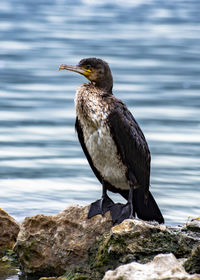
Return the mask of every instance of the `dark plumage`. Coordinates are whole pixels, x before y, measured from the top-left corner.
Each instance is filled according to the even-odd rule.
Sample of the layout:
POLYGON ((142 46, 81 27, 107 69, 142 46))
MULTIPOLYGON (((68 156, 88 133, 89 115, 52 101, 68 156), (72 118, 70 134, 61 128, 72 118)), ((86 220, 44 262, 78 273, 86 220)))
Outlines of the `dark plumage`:
POLYGON ((94 173, 103 186, 103 191, 102 198, 91 204, 90 210, 88 214, 88 219, 98 214, 103 214, 110 209, 112 217, 114 223, 119 223, 125 219, 136 215, 143 220, 152 221, 154 220, 160 223, 164 223, 163 217, 152 195, 149 190, 150 178, 150 152, 144 136, 138 124, 124 103, 112 94, 113 80, 109 66, 105 61, 95 58, 88 58, 81 60, 77 66, 60 65, 60 70, 64 69, 77 72, 85 76, 91 83, 83 85, 77 89, 75 101, 76 107, 76 121, 75 125, 82 148, 91 167, 94 173), (127 204, 115 203, 108 197, 107 190, 120 194, 127 200, 127 204))

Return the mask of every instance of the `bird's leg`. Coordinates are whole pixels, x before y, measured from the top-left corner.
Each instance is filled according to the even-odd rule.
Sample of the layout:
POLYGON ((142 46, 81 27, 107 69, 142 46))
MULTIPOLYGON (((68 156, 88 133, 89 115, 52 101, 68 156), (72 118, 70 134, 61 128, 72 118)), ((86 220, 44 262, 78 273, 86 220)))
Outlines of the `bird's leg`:
POLYGON ((112 206, 110 210, 112 218, 114 224, 118 224, 122 222, 123 220, 131 218, 134 214, 133 203, 133 195, 134 189, 133 185, 130 185, 130 187, 128 199, 127 203, 125 205, 120 203, 116 203, 116 204, 112 206))
POLYGON ((107 190, 104 181, 102 184, 103 190, 101 199, 98 200, 94 202, 90 205, 90 208, 88 214, 88 218, 90 218, 99 214, 104 215, 108 210, 109 212, 110 208, 114 205, 114 202, 109 198, 107 194, 107 190))

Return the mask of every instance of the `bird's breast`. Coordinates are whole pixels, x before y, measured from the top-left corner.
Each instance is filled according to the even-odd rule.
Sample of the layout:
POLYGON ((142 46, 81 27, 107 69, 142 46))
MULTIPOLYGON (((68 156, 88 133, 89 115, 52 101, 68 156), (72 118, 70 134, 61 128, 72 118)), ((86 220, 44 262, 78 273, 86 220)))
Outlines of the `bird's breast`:
POLYGON ((117 148, 115 143, 110 132, 110 129, 107 123, 107 119, 110 111, 108 104, 103 104, 98 100, 94 98, 90 98, 90 101, 86 103, 78 101, 81 103, 76 102, 76 110, 77 116, 82 128, 84 139, 85 144, 94 165, 104 179, 117 188, 124 189, 129 189, 129 185, 126 176, 127 170, 126 166, 122 163, 121 159, 117 151, 117 148))

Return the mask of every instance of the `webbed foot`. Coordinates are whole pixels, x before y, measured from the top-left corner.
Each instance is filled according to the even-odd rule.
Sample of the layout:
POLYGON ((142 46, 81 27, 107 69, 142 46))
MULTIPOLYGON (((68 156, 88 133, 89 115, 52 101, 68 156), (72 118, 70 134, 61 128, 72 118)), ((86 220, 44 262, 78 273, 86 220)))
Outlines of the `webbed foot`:
POLYGON ((125 204, 117 203, 111 207, 110 211, 112 218, 113 224, 119 224, 126 219, 128 219, 132 218, 133 214, 133 208, 132 203, 127 202, 129 203, 125 204))
POLYGON ((120 203, 116 203, 116 204, 112 206, 110 210, 113 222, 113 224, 119 224, 126 219, 128 219, 132 218, 133 215, 135 215, 135 212, 133 208, 133 191, 134 189, 132 185, 130 185, 129 195, 128 197, 128 201, 125 205, 120 203))
POLYGON ((90 205, 90 208, 88 214, 88 218, 90 218, 99 214, 104 215, 107 211, 111 210, 110 209, 114 204, 114 203, 107 195, 103 195, 105 196, 102 196, 102 198, 94 202, 90 205))

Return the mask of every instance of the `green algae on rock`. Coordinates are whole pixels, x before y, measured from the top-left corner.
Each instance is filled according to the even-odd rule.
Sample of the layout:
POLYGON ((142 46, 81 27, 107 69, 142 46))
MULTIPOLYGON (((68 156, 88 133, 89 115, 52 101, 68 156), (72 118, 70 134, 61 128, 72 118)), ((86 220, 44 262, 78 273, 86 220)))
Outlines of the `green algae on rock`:
POLYGON ((189 255, 192 249, 191 244, 194 245, 194 242, 189 239, 189 237, 184 237, 171 231, 162 225, 157 225, 139 220, 126 220, 119 225, 115 226, 111 229, 111 232, 106 234, 101 241, 90 249, 91 256, 90 257, 90 264, 93 268, 100 269, 115 267, 120 264, 127 263, 131 261, 136 261, 140 263, 145 263, 153 259, 154 256, 160 253, 168 253, 172 252, 176 257, 185 257, 189 255))
POLYGON ((184 267, 187 272, 192 274, 193 273, 199 273, 200 275, 200 245, 193 249, 193 250, 190 256, 186 261, 184 264, 184 267))
POLYGON ((4 252, 4 256, 1 258, 0 259, 0 279, 2 280, 7 279, 7 278, 18 274, 20 265, 17 257, 15 253, 11 250, 7 250, 4 252))

